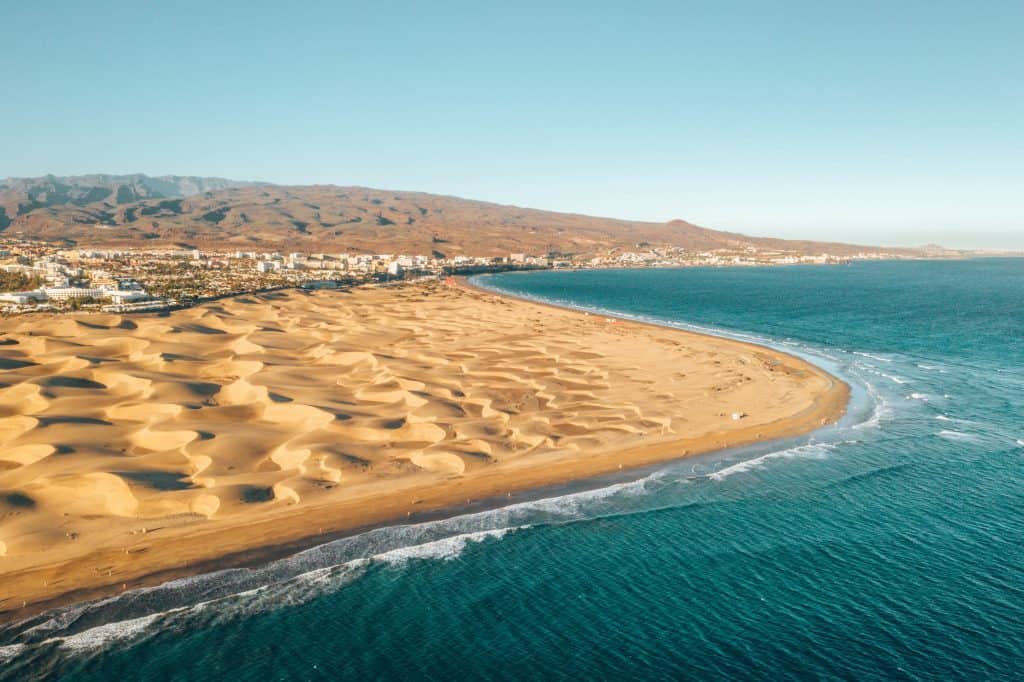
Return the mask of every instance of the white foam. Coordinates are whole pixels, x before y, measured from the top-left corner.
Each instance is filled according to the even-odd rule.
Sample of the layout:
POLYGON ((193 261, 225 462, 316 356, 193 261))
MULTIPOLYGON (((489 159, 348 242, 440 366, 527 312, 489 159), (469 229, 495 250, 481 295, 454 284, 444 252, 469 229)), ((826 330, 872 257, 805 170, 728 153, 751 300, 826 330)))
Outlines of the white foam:
POLYGON ((13 645, 0 646, 0 663, 6 663, 18 656, 25 647, 23 644, 11 644, 13 645))
POLYGON ((61 648, 77 652, 101 648, 117 642, 133 638, 140 634, 151 624, 165 614, 157 613, 132 619, 104 624, 64 638, 58 638, 61 648))
POLYGON ((363 575, 371 560, 366 558, 359 558, 333 566, 319 568, 303 573, 281 582, 275 582, 194 605, 183 612, 185 620, 207 613, 214 624, 305 603, 319 596, 332 592, 353 582, 363 575))
POLYGON ((975 435, 953 430, 943 430, 935 434, 948 440, 973 441, 977 441, 978 437, 975 435))
POLYGON ((916 392, 907 397, 910 399, 918 400, 924 402, 928 402, 930 397, 925 394, 916 392))
POLYGON ((897 384, 902 385, 909 383, 908 381, 898 376, 883 373, 879 373, 884 377, 892 381, 897 384))
POLYGON ((935 416, 935 419, 940 421, 960 424, 975 425, 979 422, 960 418, 951 417, 943 414, 935 416))
MULTIPOLYGON (((642 495, 649 483, 668 474, 660 471, 641 479, 557 497, 523 502, 496 509, 421 524, 387 527, 304 551, 258 569, 234 569, 177 580, 152 588, 146 588, 57 611, 48 619, 23 631, 35 643, 56 644, 72 653, 81 654, 145 635, 157 619, 160 631, 200 616, 222 621, 304 602, 354 581, 373 563, 400 565, 414 559, 450 560, 460 555, 468 545, 490 539, 499 539, 516 530, 528 528, 528 517, 546 513, 558 520, 573 520, 591 515, 593 502, 622 495, 642 495), (188 593, 191 583, 208 584, 212 580, 223 580, 241 587, 255 580, 266 580, 270 582, 196 603, 179 606, 154 613, 103 624, 74 634, 62 634, 82 616, 149 593, 159 600, 161 592, 188 593), (331 545, 365 538, 357 557, 345 560, 346 547, 339 550, 331 545), (324 560, 324 555, 340 557, 338 562, 289 575, 296 568, 324 560), (453 533, 446 537, 436 537, 444 532, 453 533), (396 547, 402 541, 410 544, 396 547)), ((18 657, 26 646, 20 644, 0 650, 0 656, 18 657)))
POLYGON ((878 361, 890 363, 894 360, 881 356, 859 351, 853 351, 853 354, 856 355, 869 358, 878 361))
POLYGON ((1024 439, 1017 439, 1016 442, 1017 445, 1024 447, 1024 439))
MULTIPOLYGON (((141 637, 155 622, 160 621, 162 625, 176 616, 186 616, 204 611, 210 604, 229 599, 245 598, 265 589, 261 587, 253 590, 234 594, 229 597, 202 602, 193 605, 174 608, 140 617, 105 623, 71 635, 54 637, 42 641, 40 645, 58 644, 61 649, 73 654, 93 653, 116 644, 125 642, 141 637)), ((24 649, 28 645, 18 645, 24 649)))
POLYGON ((461 554, 469 544, 480 542, 490 538, 499 539, 506 535, 512 529, 506 528, 462 534, 418 545, 394 549, 374 556, 372 560, 398 565, 402 565, 413 559, 433 559, 450 560, 455 558, 461 554))
MULTIPOLYGON (((56 611, 46 620, 23 631, 23 635, 29 635, 35 638, 46 638, 47 633, 61 631, 73 624, 84 612, 117 602, 124 595, 117 595, 95 601, 76 604, 56 611)), ((125 594, 137 594, 144 593, 155 588, 141 588, 125 594)))
POLYGON ((880 405, 876 403, 872 415, 863 421, 851 426, 851 429, 859 430, 878 427, 881 421, 883 412, 880 405))
MULTIPOLYGON (((47 638, 42 644, 58 644, 61 649, 73 654, 94 652, 141 637, 159 620, 162 630, 176 622, 208 612, 215 622, 254 614, 291 605, 296 605, 350 582, 360 575, 368 564, 372 562, 400 565, 412 559, 454 559, 471 543, 483 541, 488 538, 502 538, 510 529, 501 529, 462 534, 434 541, 383 552, 370 557, 351 560, 340 565, 314 569, 278 584, 264 585, 215 599, 134 618, 102 624, 72 635, 47 638), (216 603, 217 609, 209 608, 216 603)), ((18 644, 0 648, 0 661, 12 659, 22 653, 27 645, 18 644)), ((53 628, 59 624, 52 619, 43 625, 53 628)))
MULTIPOLYGON (((267 584, 214 599, 138 617, 102 624, 71 635, 50 637, 42 640, 41 645, 55 644, 72 655, 99 651, 113 645, 141 637, 159 620, 160 631, 205 612, 216 622, 299 604, 351 582, 363 574, 368 565, 376 562, 394 565, 402 565, 413 559, 433 559, 450 560, 461 554, 468 545, 491 538, 499 539, 517 528, 498 528, 461 534, 432 541, 385 551, 332 566, 318 568, 295 576, 280 583, 267 584)), ((81 609, 72 609, 22 633, 64 629, 81 613, 81 609)), ((11 660, 20 655, 29 645, 15 644, 0 648, 0 661, 11 660)))
POLYGON ((585 512, 584 505, 612 497, 628 495, 632 496, 646 494, 648 484, 664 476, 665 472, 656 472, 644 478, 586 491, 521 503, 503 509, 513 513, 524 511, 536 512, 540 511, 560 516, 576 516, 585 512))
POLYGON ((749 460, 742 461, 709 474, 708 478, 716 480, 722 480, 735 474, 761 468, 771 460, 798 458, 823 459, 829 451, 833 450, 837 447, 838 443, 811 443, 769 453, 749 460))
POLYGON ((879 427, 883 419, 889 416, 892 412, 889 408, 889 404, 874 385, 866 380, 862 379, 868 394, 872 401, 874 406, 871 416, 865 420, 850 427, 852 430, 859 430, 879 427))

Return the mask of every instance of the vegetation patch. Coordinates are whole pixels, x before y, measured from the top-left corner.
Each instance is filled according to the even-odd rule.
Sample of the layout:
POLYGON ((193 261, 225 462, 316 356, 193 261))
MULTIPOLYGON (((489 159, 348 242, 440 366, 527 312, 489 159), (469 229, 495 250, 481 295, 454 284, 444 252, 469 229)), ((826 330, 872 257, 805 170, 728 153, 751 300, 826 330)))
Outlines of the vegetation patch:
POLYGON ((0 270, 0 291, 23 291, 39 288, 43 283, 43 278, 38 275, 30 275, 20 272, 9 272, 0 270))
POLYGON ((202 220, 216 224, 220 223, 226 216, 229 210, 226 208, 220 208, 208 212, 200 216, 202 220))

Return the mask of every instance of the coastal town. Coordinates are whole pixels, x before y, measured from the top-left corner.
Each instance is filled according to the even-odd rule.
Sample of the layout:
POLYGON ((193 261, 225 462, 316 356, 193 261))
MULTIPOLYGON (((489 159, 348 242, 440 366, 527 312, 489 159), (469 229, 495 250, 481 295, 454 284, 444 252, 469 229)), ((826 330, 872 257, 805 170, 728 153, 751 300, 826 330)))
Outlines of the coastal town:
POLYGON ((850 256, 757 250, 751 247, 733 250, 692 251, 677 247, 658 247, 639 243, 633 251, 616 250, 601 254, 515 253, 499 256, 318 253, 201 250, 197 249, 115 249, 71 248, 40 240, 0 239, 0 314, 16 314, 29 312, 94 310, 114 313, 149 312, 187 306, 225 296, 291 287, 327 288, 514 270, 677 267, 698 266, 740 267, 747 266, 848 263, 853 260, 906 258, 903 254, 869 251, 850 256))

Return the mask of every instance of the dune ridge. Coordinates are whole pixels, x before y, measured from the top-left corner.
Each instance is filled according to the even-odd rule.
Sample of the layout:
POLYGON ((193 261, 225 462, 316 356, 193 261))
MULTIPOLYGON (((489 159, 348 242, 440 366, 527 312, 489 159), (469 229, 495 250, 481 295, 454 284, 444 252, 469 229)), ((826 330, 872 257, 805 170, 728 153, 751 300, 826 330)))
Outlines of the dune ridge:
POLYGON ((48 316, 0 320, 0 618, 20 617, 47 600, 103 594, 198 569, 226 555, 401 519, 457 504, 737 444, 810 430, 842 414, 847 396, 845 385, 797 358, 747 344, 563 310, 439 283, 338 292, 281 292, 222 301, 161 316, 48 316))

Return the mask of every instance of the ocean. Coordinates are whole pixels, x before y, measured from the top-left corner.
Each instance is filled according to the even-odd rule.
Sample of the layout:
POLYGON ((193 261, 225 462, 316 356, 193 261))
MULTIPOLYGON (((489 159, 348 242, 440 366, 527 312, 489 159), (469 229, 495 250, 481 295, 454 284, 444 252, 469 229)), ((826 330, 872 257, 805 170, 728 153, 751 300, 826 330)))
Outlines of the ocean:
POLYGON ((381 529, 326 545, 256 569, 223 571, 52 613, 0 631, 0 678, 243 680, 384 679, 840 679, 886 680, 1019 679, 1024 669, 1024 258, 957 261, 857 263, 847 266, 539 272, 480 277, 476 283, 526 297, 764 343, 800 355, 843 377, 855 389, 850 412, 839 424, 795 440, 683 460, 625 478, 582 485, 441 521, 381 529))

